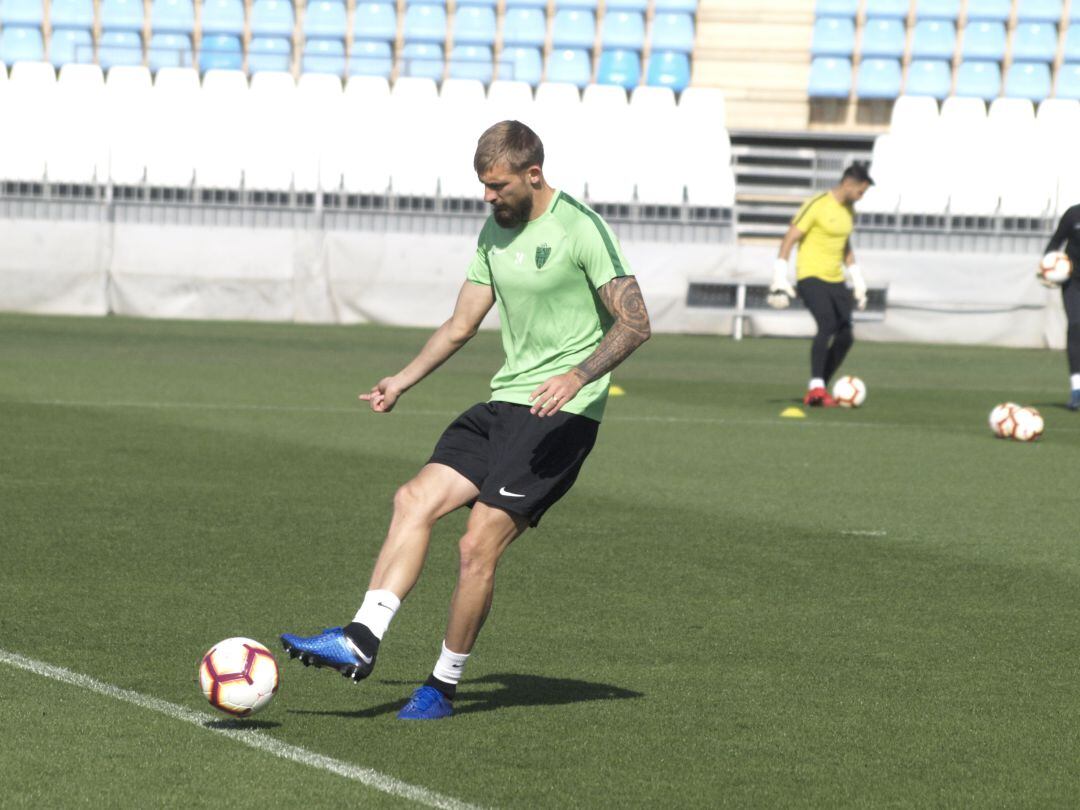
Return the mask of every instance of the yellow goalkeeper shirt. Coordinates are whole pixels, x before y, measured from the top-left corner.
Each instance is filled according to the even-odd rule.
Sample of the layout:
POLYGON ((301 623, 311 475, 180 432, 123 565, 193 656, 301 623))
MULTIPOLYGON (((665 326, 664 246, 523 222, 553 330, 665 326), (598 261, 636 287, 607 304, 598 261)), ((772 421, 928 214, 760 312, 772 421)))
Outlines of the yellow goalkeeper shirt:
POLYGON ((799 245, 796 263, 797 279, 816 278, 829 282, 840 282, 844 280, 843 268, 848 242, 854 226, 853 207, 839 203, 831 192, 825 192, 805 201, 791 223, 805 234, 799 245))

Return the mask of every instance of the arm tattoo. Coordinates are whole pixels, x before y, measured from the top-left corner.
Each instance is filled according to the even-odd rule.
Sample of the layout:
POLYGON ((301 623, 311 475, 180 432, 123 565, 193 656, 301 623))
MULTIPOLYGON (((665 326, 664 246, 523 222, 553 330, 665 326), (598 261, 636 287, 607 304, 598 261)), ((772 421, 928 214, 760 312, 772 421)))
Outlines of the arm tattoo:
POLYGON ((650 337, 651 333, 649 318, 640 289, 635 278, 630 275, 611 280, 599 289, 598 293, 606 309, 615 318, 615 322, 592 354, 574 369, 588 383, 606 374, 617 366, 650 337))

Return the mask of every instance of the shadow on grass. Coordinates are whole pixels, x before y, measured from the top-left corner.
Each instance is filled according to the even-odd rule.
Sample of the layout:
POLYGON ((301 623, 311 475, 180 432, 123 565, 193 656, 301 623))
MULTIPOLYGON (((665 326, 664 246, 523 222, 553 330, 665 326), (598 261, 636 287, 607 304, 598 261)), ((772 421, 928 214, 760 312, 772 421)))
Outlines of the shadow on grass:
POLYGON ((1040 410, 1059 410, 1069 412, 1071 411, 1066 403, 1062 402, 1041 402, 1035 404, 1035 407, 1040 410))
POLYGON ((216 720, 208 721, 203 724, 207 729, 222 730, 266 730, 280 727, 281 723, 272 721, 237 718, 228 718, 216 720))
MULTIPOLYGON (((561 679, 519 674, 495 674, 469 681, 458 692, 454 704, 455 714, 459 715, 522 706, 550 706, 602 700, 618 700, 644 697, 642 693, 611 685, 570 679, 561 679)), ((362 718, 371 718, 400 710, 407 701, 407 697, 399 700, 353 711, 321 711, 290 709, 290 713, 362 718)), ((414 682, 381 681, 386 684, 400 683, 404 686, 413 686, 414 682)))

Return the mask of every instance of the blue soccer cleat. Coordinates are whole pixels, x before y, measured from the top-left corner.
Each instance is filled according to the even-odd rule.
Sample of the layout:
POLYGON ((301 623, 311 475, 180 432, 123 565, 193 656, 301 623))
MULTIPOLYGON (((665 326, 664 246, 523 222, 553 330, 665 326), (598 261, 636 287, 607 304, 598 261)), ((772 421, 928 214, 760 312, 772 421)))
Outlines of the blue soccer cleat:
POLYGON ((1070 399, 1066 406, 1069 410, 1074 411, 1080 410, 1080 389, 1074 389, 1071 393, 1070 399))
POLYGON ((396 718, 410 720, 432 720, 450 717, 453 713, 452 702, 436 689, 430 686, 424 685, 415 690, 408 703, 399 712, 396 718))
POLYGON ((375 655, 369 658, 347 642, 342 627, 326 628, 319 635, 304 637, 286 633, 280 636, 285 651, 293 658, 297 658, 306 666, 326 667, 335 669, 344 676, 356 681, 366 678, 373 670, 375 655))

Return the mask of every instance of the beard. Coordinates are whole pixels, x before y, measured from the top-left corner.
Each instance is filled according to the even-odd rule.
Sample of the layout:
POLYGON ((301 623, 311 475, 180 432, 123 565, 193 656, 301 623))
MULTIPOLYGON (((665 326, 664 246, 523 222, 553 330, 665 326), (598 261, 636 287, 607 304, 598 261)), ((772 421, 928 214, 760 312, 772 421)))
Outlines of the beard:
POLYGON ((528 195, 516 204, 494 204, 493 209, 493 216, 498 225, 505 228, 512 228, 523 224, 530 220, 533 207, 532 196, 528 195))

